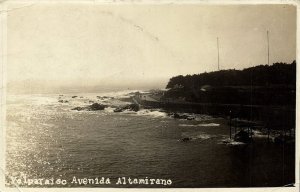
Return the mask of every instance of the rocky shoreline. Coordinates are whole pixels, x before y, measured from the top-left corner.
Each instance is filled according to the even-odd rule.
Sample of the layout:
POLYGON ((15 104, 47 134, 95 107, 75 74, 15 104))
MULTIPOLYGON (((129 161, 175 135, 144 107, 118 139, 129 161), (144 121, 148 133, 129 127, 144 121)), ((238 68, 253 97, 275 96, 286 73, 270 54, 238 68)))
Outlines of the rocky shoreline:
MULTIPOLYGON (((166 113, 168 117, 180 120, 186 120, 190 121, 195 120, 195 113, 191 113, 187 110, 185 112, 184 108, 180 110, 169 108, 166 109, 162 108, 157 108, 157 105, 152 106, 147 103, 147 105, 143 105, 143 102, 138 102, 135 96, 137 94, 134 92, 125 97, 118 98, 106 96, 96 96, 96 100, 89 100, 84 103, 88 103, 88 105, 82 106, 78 106, 71 109, 71 110, 76 111, 101 111, 108 107, 112 108, 114 113, 129 112, 137 112, 143 109, 154 110, 158 110, 166 113), (109 100, 119 100, 127 104, 120 105, 104 104, 109 100)), ((232 136, 232 140, 223 142, 227 143, 236 142, 249 143, 253 142, 252 135, 253 137, 253 131, 260 130, 264 130, 264 132, 272 136, 270 137, 273 142, 278 143, 289 143, 294 142, 295 139, 291 133, 287 135, 285 131, 267 130, 262 122, 245 120, 237 118, 233 118, 229 116, 226 116, 222 118, 228 119, 228 125, 233 128, 230 128, 235 130, 232 136)), ((71 99, 83 99, 83 96, 72 96, 68 99, 63 97, 61 94, 58 99, 59 103, 65 104, 69 103, 71 99)), ((193 139, 187 137, 183 137, 178 141, 184 142, 188 142, 193 139)))

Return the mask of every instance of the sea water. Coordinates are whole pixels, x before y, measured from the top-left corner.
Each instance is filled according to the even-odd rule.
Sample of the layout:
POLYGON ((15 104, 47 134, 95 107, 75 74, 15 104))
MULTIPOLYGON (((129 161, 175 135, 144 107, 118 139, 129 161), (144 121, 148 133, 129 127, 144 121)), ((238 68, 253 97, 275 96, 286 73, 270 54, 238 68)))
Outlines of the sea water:
POLYGON ((193 114, 196 120, 181 120, 170 117, 164 109, 142 109, 138 112, 126 111, 120 113, 112 112, 116 107, 129 104, 123 99, 130 96, 129 92, 118 92, 85 94, 19 95, 8 95, 6 106, 6 165, 5 169, 7 186, 34 187, 234 187, 257 186, 281 186, 294 181, 294 146, 277 146, 273 143, 259 142, 250 144, 236 143, 229 145, 222 141, 229 138, 228 120, 207 115, 193 114), (101 111, 77 111, 72 109, 79 106, 87 106, 95 102, 109 106, 101 111), (181 138, 190 138, 189 142, 182 142, 181 138), (146 181, 147 178, 148 184, 138 182, 139 180, 146 181), (63 104, 58 100, 67 100, 63 104), (150 179, 156 179, 152 185, 150 179), (133 183, 135 178, 138 183, 133 183))

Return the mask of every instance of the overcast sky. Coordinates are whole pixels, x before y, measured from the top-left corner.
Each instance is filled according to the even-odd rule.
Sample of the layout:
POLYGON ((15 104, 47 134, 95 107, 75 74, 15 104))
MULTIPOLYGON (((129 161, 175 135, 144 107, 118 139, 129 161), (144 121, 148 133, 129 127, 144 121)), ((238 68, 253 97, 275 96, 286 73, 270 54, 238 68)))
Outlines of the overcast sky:
POLYGON ((217 70, 217 37, 219 37, 220 51, 220 69, 242 69, 248 67, 267 63, 267 29, 270 33, 270 63, 277 62, 291 62, 296 59, 296 8, 288 5, 228 5, 224 6, 208 5, 122 5, 68 4, 46 4, 40 3, 13 10, 8 12, 7 21, 8 45, 7 72, 9 85, 24 83, 41 84, 45 87, 50 86, 99 86, 114 86, 130 88, 146 86, 164 87, 170 77, 177 75, 195 74, 217 70))

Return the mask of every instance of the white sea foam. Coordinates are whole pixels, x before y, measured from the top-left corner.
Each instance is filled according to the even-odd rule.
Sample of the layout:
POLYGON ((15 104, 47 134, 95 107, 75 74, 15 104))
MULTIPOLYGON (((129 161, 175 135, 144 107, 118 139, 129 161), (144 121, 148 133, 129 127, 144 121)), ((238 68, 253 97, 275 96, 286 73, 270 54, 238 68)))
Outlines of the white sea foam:
POLYGON ((253 136, 253 137, 262 138, 268 138, 268 135, 267 134, 262 132, 258 130, 252 130, 253 136))
POLYGON ((128 114, 136 114, 136 112, 135 111, 127 110, 127 109, 119 113, 128 114))
POLYGON ((220 124, 214 123, 209 123, 205 124, 198 124, 198 126, 207 127, 216 126, 220 126, 220 124))
POLYGON ((204 132, 184 132, 183 134, 182 132, 182 137, 185 138, 191 138, 191 140, 196 140, 200 139, 201 140, 205 140, 215 137, 215 135, 211 135, 204 132))
POLYGON ((241 142, 233 141, 229 143, 227 144, 229 145, 244 145, 246 143, 241 142))
POLYGON ((214 123, 203 123, 201 124, 179 124, 180 127, 213 127, 220 126, 220 124, 214 123))
POLYGON ((156 110, 153 110, 143 109, 139 111, 138 110, 137 115, 146 116, 158 117, 163 118, 168 116, 167 113, 156 110))
POLYGON ((197 139, 205 139, 203 140, 208 139, 212 138, 212 136, 207 134, 200 134, 194 137, 197 139))
POLYGON ((197 127, 197 125, 189 124, 180 124, 177 126, 184 127, 197 127))
POLYGON ((243 145, 246 143, 235 141, 232 139, 223 139, 222 142, 218 143, 220 144, 224 144, 232 146, 239 145, 243 145))
MULTIPOLYGON (((104 97, 104 96, 108 97, 121 98, 127 98, 134 95, 135 92, 146 93, 147 93, 147 92, 139 90, 125 90, 121 91, 114 91, 99 93, 92 93, 78 94, 79 98, 82 97, 90 99, 94 99, 98 97, 96 96, 104 97)), ((69 93, 68 95, 70 95, 69 93)))
POLYGON ((109 113, 113 113, 116 108, 111 107, 107 107, 103 110, 109 113))
POLYGON ((195 120, 198 121, 202 121, 211 120, 214 118, 212 116, 200 114, 194 114, 195 116, 195 120))

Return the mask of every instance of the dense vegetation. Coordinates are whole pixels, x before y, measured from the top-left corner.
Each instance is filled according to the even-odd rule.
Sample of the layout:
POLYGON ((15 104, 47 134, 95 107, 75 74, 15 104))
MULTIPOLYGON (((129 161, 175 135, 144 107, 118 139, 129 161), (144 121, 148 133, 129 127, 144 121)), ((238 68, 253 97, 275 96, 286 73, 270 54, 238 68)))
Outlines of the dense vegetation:
POLYGON ((166 88, 169 88, 164 97, 167 98, 177 98, 192 102, 216 103, 237 104, 266 105, 295 105, 296 95, 295 88, 296 90, 296 63, 295 61, 290 64, 282 63, 275 63, 271 66, 267 65, 261 65, 240 70, 224 70, 207 73, 203 73, 199 74, 182 76, 182 75, 171 78, 168 83, 166 88))
POLYGON ((205 85, 216 86, 262 86, 283 84, 286 85, 295 85, 296 81, 296 61, 290 64, 282 63, 276 63, 270 66, 266 65, 261 65, 240 70, 224 70, 207 73, 196 74, 192 75, 181 76, 172 77, 168 83, 166 88, 175 88, 176 86, 180 86, 194 88, 200 88, 205 85))

